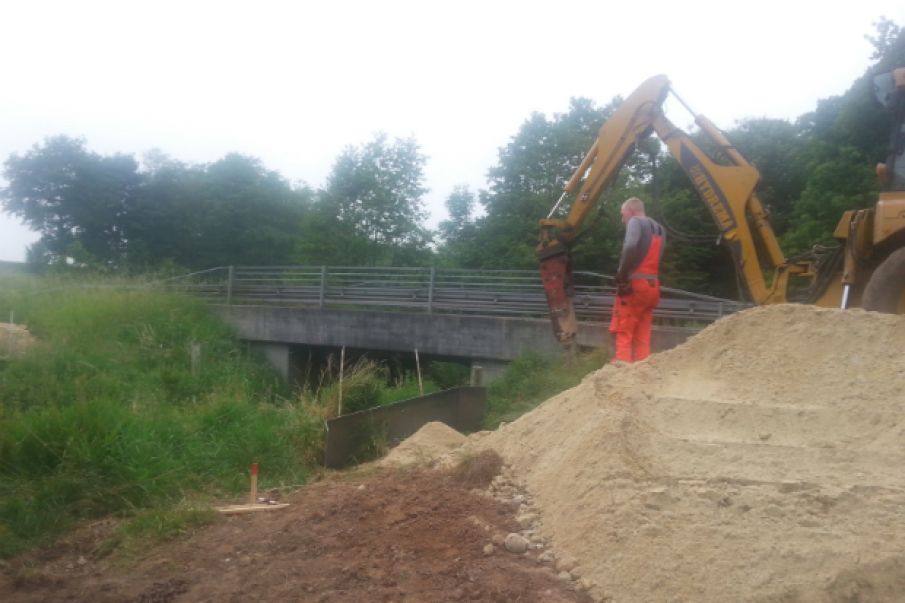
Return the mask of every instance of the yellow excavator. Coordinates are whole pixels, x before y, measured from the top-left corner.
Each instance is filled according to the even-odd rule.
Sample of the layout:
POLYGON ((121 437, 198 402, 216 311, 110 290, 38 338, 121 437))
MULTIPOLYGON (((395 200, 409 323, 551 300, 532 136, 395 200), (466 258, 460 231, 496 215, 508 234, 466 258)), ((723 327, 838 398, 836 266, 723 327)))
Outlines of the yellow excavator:
POLYGON ((755 304, 787 303, 791 275, 808 279, 809 283, 804 301, 827 307, 859 307, 886 312, 902 312, 905 307, 905 101, 905 67, 874 78, 875 96, 894 115, 888 157, 876 167, 883 189, 875 207, 844 212, 833 235, 841 243, 835 249, 816 249, 798 258, 787 259, 782 252, 763 205, 755 190, 761 177, 756 167, 746 160, 715 125, 703 115, 696 114, 672 90, 668 79, 660 74, 643 82, 618 108, 601 127, 596 140, 565 187, 564 192, 546 218, 540 221, 540 242, 536 249, 555 336, 566 346, 572 345, 578 328, 571 300, 572 274, 570 251, 581 227, 638 143, 653 131, 677 161, 709 209, 724 244, 728 247, 741 279, 755 304), (704 137, 724 156, 719 162, 665 116, 662 106, 670 92, 693 116, 704 137), (568 197, 575 196, 565 218, 553 217, 568 197))

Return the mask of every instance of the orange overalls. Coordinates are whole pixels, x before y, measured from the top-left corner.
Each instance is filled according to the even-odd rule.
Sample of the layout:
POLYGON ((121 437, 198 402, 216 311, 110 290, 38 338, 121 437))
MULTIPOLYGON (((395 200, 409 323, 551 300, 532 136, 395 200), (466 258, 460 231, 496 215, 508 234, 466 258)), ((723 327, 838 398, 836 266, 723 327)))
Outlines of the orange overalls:
POLYGON ((660 260, 665 242, 665 234, 661 226, 648 218, 643 218, 651 223, 644 226, 648 228, 649 244, 639 265, 632 270, 628 278, 631 288, 631 295, 616 295, 609 330, 615 340, 615 361, 633 362, 642 360, 648 357, 650 353, 652 314, 660 299, 660 286, 658 278, 660 260))

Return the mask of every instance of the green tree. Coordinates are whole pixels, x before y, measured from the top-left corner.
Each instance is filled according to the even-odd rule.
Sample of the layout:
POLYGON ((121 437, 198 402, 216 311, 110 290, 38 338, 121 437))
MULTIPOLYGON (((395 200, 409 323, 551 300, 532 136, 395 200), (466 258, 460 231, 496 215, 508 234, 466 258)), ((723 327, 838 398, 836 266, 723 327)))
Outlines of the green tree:
POLYGON ((780 235, 788 229, 795 201, 801 194, 806 184, 808 164, 807 155, 807 143, 796 126, 787 120, 760 118, 744 120, 726 134, 746 159, 757 167, 761 175, 761 181, 757 193, 769 213, 772 227, 780 235))
POLYGON ((207 213, 195 244, 195 253, 202 257, 207 256, 201 265, 234 264, 270 265, 290 263, 300 231, 302 216, 309 190, 293 191, 285 179, 275 171, 266 169, 259 160, 238 154, 231 154, 204 168, 203 195, 199 201, 207 213))
POLYGON ((206 217, 206 212, 200 201, 202 195, 204 174, 203 167, 189 165, 173 160, 161 153, 156 153, 143 160, 143 183, 130 216, 129 225, 129 258, 132 266, 151 267, 165 262, 188 268, 200 267, 207 258, 199 258, 196 246, 198 234, 206 217))
POLYGON ((474 222, 474 212, 476 205, 476 197, 466 185, 455 186, 445 203, 450 218, 439 223, 439 235, 444 242, 454 240, 459 237, 463 230, 474 222))
POLYGON ((458 185, 450 194, 445 203, 449 218, 440 222, 438 232, 441 242, 438 258, 439 263, 445 266, 460 267, 466 265, 466 260, 472 253, 475 243, 476 226, 474 214, 477 202, 476 196, 467 186, 458 185))
POLYGON ((818 143, 820 148, 816 153, 817 157, 810 166, 807 185, 794 207, 793 226, 783 239, 786 254, 795 254, 811 248, 815 244, 833 244, 833 232, 844 211, 867 207, 876 201, 876 185, 872 165, 864 153, 849 145, 837 147, 824 143, 818 143))
POLYGON ((321 210, 328 214, 332 212, 341 226, 339 230, 343 233, 351 232, 368 243, 362 248, 349 249, 356 254, 345 258, 347 264, 399 265, 429 257, 430 232, 422 225, 426 215, 423 205, 423 195, 428 191, 424 186, 423 168, 426 160, 414 139, 396 139, 390 142, 385 134, 377 134, 373 140, 360 147, 348 146, 337 159, 328 178, 320 203, 333 208, 321 210))
POLYGON ((340 220, 338 204, 325 200, 322 195, 317 196, 308 212, 304 215, 300 237, 296 243, 296 256, 298 263, 312 265, 359 265, 367 262, 372 244, 368 239, 357 232, 352 223, 340 220))
POLYGON ((882 17, 874 23, 875 29, 874 35, 866 35, 865 38, 870 41, 874 49, 871 59, 877 61, 874 67, 877 72, 888 71, 905 65, 905 47, 903 47, 903 35, 905 31, 902 27, 886 17, 882 17))
MULTIPOLYGON (((618 100, 606 108, 597 108, 590 99, 571 99, 568 112, 554 115, 552 120, 537 112, 526 120, 512 139, 499 153, 499 163, 488 172, 489 189, 481 192, 479 199, 486 213, 476 221, 474 243, 470 252, 463 260, 466 266, 490 268, 533 268, 537 265, 534 253, 538 235, 538 220, 546 216, 591 145, 601 124, 611 113, 618 100)), ((614 245, 600 239, 600 230, 591 225, 590 234, 573 250, 577 266, 600 269, 603 257, 611 257, 614 245)), ((606 220, 604 232, 613 230, 612 220, 606 220)))
POLYGON ((868 207, 875 202, 879 185, 873 174, 873 166, 884 159, 889 137, 890 117, 873 96, 873 81, 875 76, 905 65, 905 31, 886 18, 876 22, 876 36, 867 36, 874 46, 873 62, 844 94, 819 101, 816 110, 799 118, 798 126, 807 144, 804 154, 807 162, 807 177, 805 185, 793 208, 792 224, 783 239, 787 253, 797 253, 817 244, 832 243, 832 234, 844 210, 868 207))
POLYGON ((84 141, 59 135, 36 146, 23 156, 13 155, 7 160, 4 174, 10 184, 1 192, 4 210, 19 216, 43 236, 29 252, 29 260, 43 265, 73 261, 78 264, 111 269, 146 269, 169 263, 191 269, 230 264, 271 264, 293 262, 304 214, 314 195, 306 186, 294 190, 280 175, 267 169, 256 159, 233 153, 209 165, 186 165, 156 152, 147 157, 144 172, 132 156, 120 154, 105 157, 87 150, 84 141))
POLYGON ((266 169, 258 159, 238 154, 230 154, 212 164, 188 165, 157 156, 143 174, 144 182, 129 217, 129 259, 134 266, 152 266, 166 261, 186 268, 204 268, 219 265, 259 265, 292 263, 295 258, 297 241, 301 233, 303 217, 314 193, 305 186, 295 190, 276 172, 266 169))
POLYGON ((12 154, 5 163, 4 176, 9 183, 0 193, 4 211, 19 217, 33 229, 41 234, 41 240, 28 257, 47 263, 58 263, 74 256, 79 262, 114 268, 122 265, 127 244, 126 227, 127 213, 141 183, 137 162, 131 156, 119 154, 107 157, 88 151, 84 140, 57 135, 38 144, 23 155, 12 154))

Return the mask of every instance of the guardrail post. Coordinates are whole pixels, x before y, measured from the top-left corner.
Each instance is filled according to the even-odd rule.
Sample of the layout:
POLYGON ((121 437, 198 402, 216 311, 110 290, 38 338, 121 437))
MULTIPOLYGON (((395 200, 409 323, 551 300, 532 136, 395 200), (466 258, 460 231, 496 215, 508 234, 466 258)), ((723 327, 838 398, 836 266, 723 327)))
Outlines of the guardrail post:
POLYGON ((428 295, 428 313, 432 313, 432 307, 434 291, 435 275, 436 271, 435 267, 431 267, 430 270, 429 286, 428 295))
POLYGON ((320 285, 319 298, 319 306, 321 309, 324 305, 325 300, 326 278, 326 266, 322 264, 321 269, 320 285))
POLYGON ((228 266, 227 287, 227 297, 226 301, 227 305, 231 305, 232 301, 232 297, 234 280, 234 265, 228 266))

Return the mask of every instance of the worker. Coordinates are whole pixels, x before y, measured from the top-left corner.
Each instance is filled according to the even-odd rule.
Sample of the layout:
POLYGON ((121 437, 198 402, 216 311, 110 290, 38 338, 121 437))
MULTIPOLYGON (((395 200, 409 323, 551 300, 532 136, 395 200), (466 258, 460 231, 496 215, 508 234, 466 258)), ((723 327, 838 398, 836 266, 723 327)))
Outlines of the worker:
POLYGON ((643 200, 632 196, 624 202, 621 208, 622 223, 627 226, 619 265, 615 278, 617 291, 609 330, 615 342, 614 363, 641 361, 649 356, 653 311, 660 299, 659 266, 665 247, 665 232, 661 224, 646 216, 643 200))

